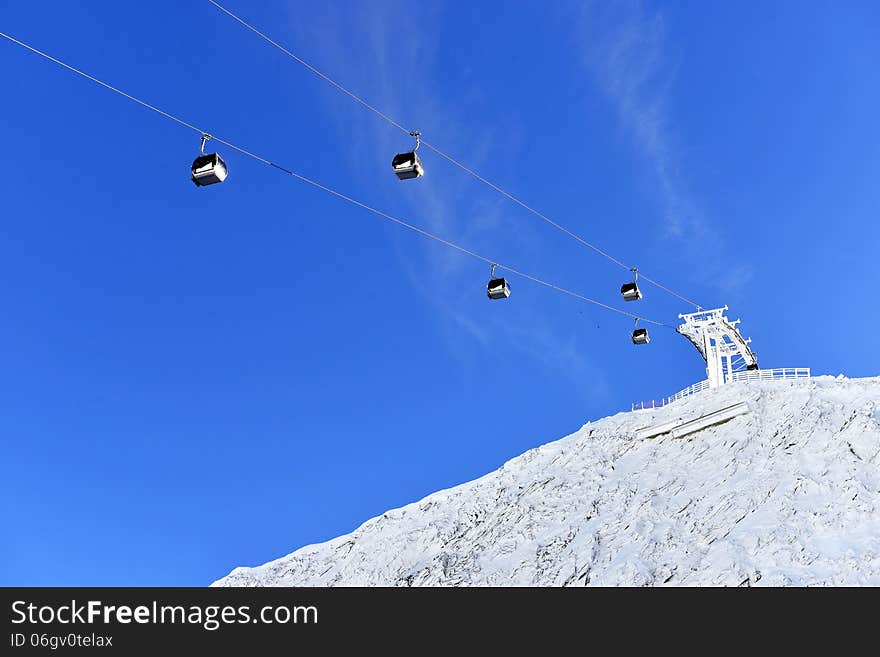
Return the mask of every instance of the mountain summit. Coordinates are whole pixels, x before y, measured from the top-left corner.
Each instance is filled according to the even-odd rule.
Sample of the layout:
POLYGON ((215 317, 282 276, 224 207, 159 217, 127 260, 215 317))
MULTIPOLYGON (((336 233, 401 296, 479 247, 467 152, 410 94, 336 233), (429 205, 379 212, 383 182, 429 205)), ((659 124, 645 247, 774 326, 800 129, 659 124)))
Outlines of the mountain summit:
POLYGON ((574 434, 523 453, 490 474, 372 518, 353 532, 324 543, 307 546, 263 566, 237 568, 213 586, 389 586, 778 585, 880 585, 880 378, 852 379, 825 377, 795 382, 733 383, 680 400, 660 409, 623 413, 587 424, 574 434), (692 420, 744 401, 749 412, 678 438, 669 433, 651 439, 637 438, 637 430, 692 420))

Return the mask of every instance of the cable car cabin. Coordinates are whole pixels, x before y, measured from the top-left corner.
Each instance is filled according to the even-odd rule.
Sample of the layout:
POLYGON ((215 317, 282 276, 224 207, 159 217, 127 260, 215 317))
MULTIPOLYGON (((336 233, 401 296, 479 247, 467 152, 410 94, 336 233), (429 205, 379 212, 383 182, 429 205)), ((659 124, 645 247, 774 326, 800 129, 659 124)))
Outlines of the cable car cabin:
POLYGON ((392 161, 392 168, 400 180, 415 178, 424 175, 424 170, 420 160, 414 150, 411 152, 396 154, 392 161))
POLYGON ((636 328, 632 334, 632 342, 637 345, 648 344, 650 340, 647 328, 636 328))
POLYGON ((625 301, 633 301, 641 299, 642 295, 636 283, 634 282, 627 282, 621 288, 621 293, 625 301))
POLYGON ((492 278, 487 285, 487 294, 490 299, 507 299, 510 295, 510 288, 505 278, 492 278))
POLYGON ((192 165, 192 180, 196 186, 205 186, 222 182, 227 178, 228 170, 224 160, 216 153, 201 155, 195 159, 192 165))

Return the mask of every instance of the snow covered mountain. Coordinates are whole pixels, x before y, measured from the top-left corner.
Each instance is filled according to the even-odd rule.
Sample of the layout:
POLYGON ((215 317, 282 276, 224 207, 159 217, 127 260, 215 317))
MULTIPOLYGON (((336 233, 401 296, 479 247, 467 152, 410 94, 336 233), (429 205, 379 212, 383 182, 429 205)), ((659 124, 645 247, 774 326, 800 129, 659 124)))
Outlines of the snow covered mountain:
POLYGON ((245 586, 664 585, 880 585, 880 378, 852 379, 821 377, 799 382, 735 383, 686 398, 661 409, 623 413, 588 424, 574 434, 524 453, 490 474, 371 519, 351 533, 324 543, 307 546, 279 559, 254 568, 236 568, 214 586, 245 586), (688 420, 743 400, 751 412, 681 438, 635 439, 636 430, 678 419, 688 420))

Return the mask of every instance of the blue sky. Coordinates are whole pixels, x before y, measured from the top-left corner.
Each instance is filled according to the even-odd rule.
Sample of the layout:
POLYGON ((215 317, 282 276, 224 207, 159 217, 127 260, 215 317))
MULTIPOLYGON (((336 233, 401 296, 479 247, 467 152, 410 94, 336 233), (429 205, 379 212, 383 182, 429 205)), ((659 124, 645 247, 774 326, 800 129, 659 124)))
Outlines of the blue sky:
MULTIPOLYGON (((0 47, 5 93, 0 112, 4 135, 0 261, 4 366, 0 371, 0 585, 197 585, 351 530, 374 515, 493 470, 514 456, 642 399, 664 396, 703 378, 703 365, 690 344, 670 330, 655 329, 648 348, 629 344, 632 321, 514 277, 508 302, 485 298, 486 267, 221 147, 231 171, 225 184, 196 190, 187 170, 198 149, 198 136, 3 40, 0 47)), ((579 3, 241 2, 227 5, 386 112, 566 226, 708 308, 728 304, 765 367, 810 366, 816 374, 879 375, 880 348, 869 336, 878 322, 876 250, 880 241, 879 8, 875 2, 579 3)), ((470 248, 618 308, 623 272, 424 149, 425 178, 400 183, 390 170, 390 158, 411 141, 204 2, 107 2, 42 4, 8 3, 0 12, 0 29, 242 146, 470 248)), ((637 312, 671 324, 690 307, 649 286, 637 312)))

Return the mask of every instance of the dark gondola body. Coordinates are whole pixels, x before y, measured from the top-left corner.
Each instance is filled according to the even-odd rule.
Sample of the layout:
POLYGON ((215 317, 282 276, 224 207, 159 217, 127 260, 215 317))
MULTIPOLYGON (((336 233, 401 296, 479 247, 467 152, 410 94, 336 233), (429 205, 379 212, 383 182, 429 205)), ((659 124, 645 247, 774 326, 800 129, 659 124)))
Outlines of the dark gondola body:
POLYGON ((193 183, 197 186, 205 186, 222 182, 227 178, 228 170, 224 160, 216 153, 200 155, 193 162, 191 169, 193 183))
POLYGON ((650 340, 648 330, 645 328, 636 328, 632 334, 632 342, 637 345, 648 344, 650 340))
POLYGON ((621 286, 621 293, 625 301, 635 301, 641 299, 642 295, 638 285, 634 282, 628 282, 621 286))
POLYGON ((412 179, 424 175, 424 170, 420 160, 414 150, 406 153, 400 153, 395 155, 392 161, 392 168, 400 180, 412 179))
POLYGON ((505 278, 492 278, 487 285, 487 294, 490 299, 507 299, 510 295, 510 288, 505 278))

